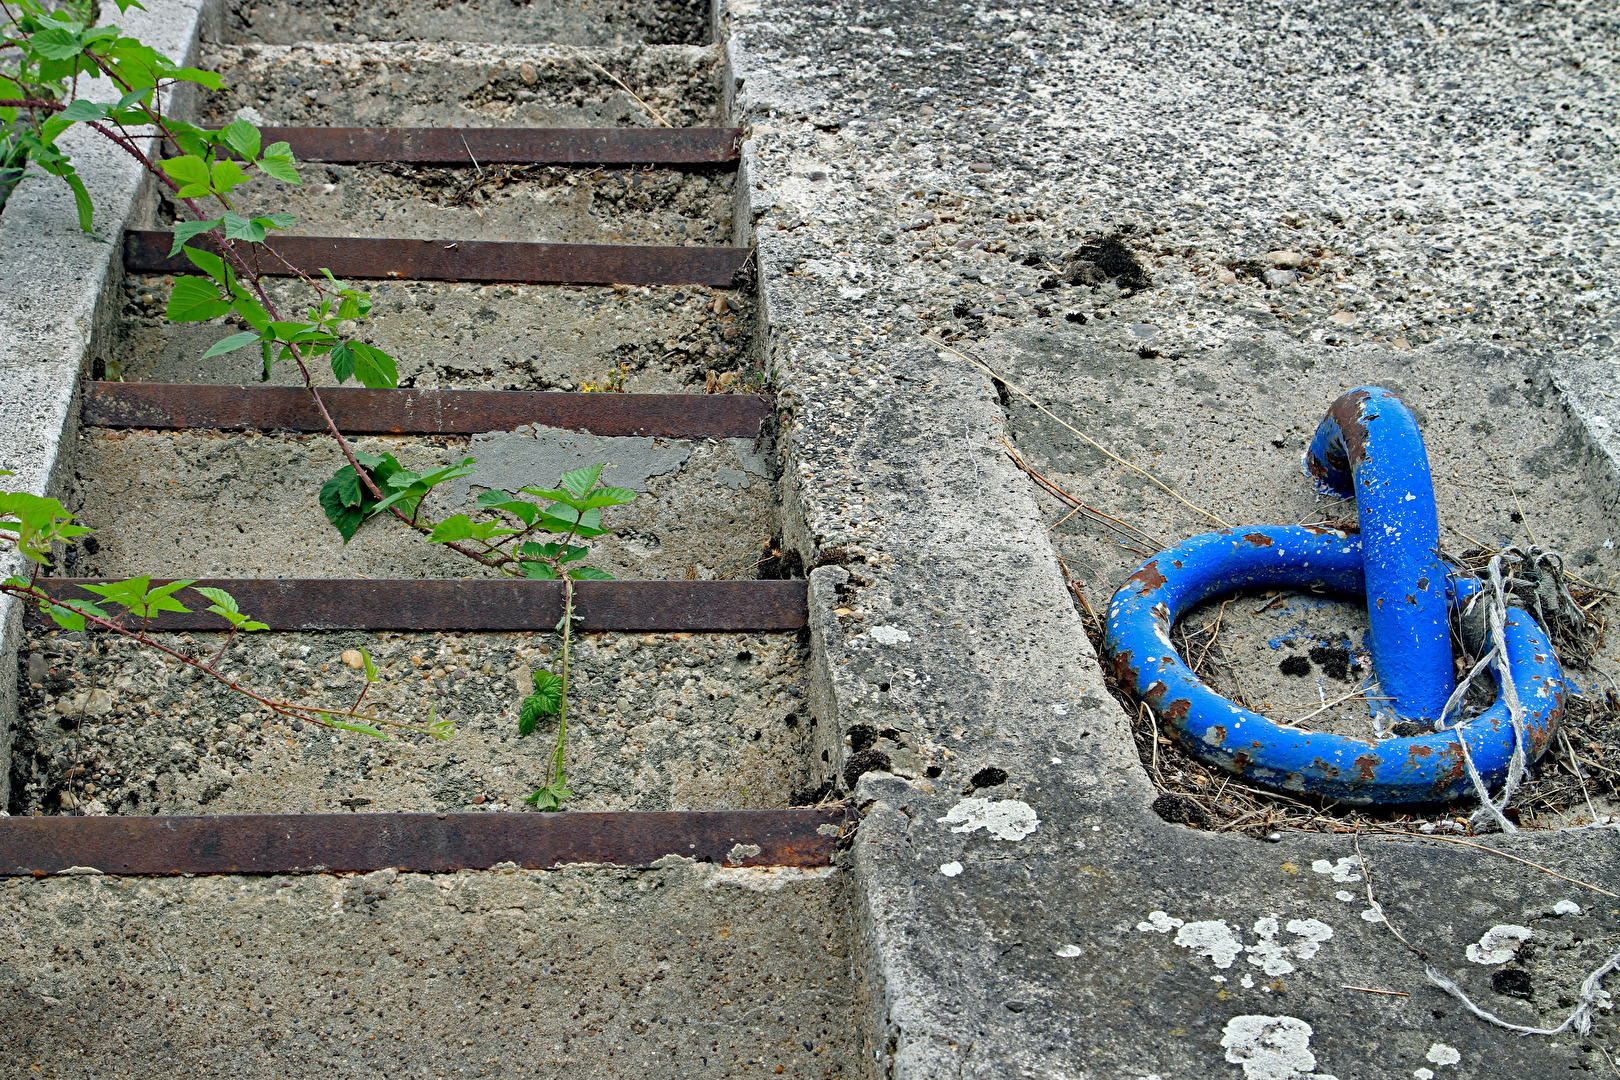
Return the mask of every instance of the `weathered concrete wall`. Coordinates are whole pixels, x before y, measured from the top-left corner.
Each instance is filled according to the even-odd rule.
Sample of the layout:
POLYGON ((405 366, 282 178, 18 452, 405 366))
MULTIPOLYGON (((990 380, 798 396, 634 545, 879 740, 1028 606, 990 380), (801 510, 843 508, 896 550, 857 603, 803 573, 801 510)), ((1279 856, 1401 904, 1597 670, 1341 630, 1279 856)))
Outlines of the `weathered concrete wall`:
MULTIPOLYGON (((775 369, 787 408, 788 524, 808 563, 834 556, 851 577, 821 582, 813 612, 825 725, 893 731, 914 759, 860 779, 855 881, 865 1062, 891 1077, 1480 1076, 1604 1068, 1612 1020, 1589 1040, 1520 1038, 1482 1024, 1438 991, 1375 916, 1348 837, 1296 835, 1271 844, 1171 827, 1146 808, 1154 794, 1066 593, 1039 503, 1002 451, 1008 398, 961 356, 917 339, 940 331, 989 361, 1016 360, 1042 400, 1075 404, 1142 438, 1139 461, 1172 447, 1176 474, 1248 514, 1243 486, 1275 499, 1270 403, 1223 397, 1211 423, 1200 394, 1253 395, 1246 349, 1310 360, 1319 379, 1355 381, 1365 345, 1394 355, 1376 365, 1384 374, 1425 343, 1515 350, 1480 393, 1499 388, 1515 368, 1562 370, 1602 340, 1614 303, 1597 285, 1614 267, 1602 245, 1616 108, 1604 47, 1614 28, 1590 10, 1326 5, 1197 11, 1172 5, 860 6, 835 19, 811 3, 727 4, 728 89, 749 129, 747 183, 775 369), (1115 232, 1151 283, 1074 255, 1085 239, 1115 232), (1269 330, 1295 336, 1295 344, 1251 340, 1269 330), (1151 361, 1156 387, 1130 382, 1151 361), (1007 779, 975 788, 989 766, 1007 779)), ((1580 980, 1620 943, 1607 897, 1486 853, 1437 842, 1363 838, 1384 913, 1439 967, 1492 1009, 1521 1023, 1560 1022, 1580 980), (1537 989, 1533 1004, 1492 992, 1492 969, 1465 954, 1493 924, 1520 922, 1548 947, 1520 963, 1537 989), (1583 913, 1553 915, 1566 898, 1583 913)), ((1571 449, 1552 469, 1549 514, 1589 546, 1607 518, 1586 493, 1611 482, 1550 399, 1529 403, 1498 433, 1515 467, 1549 445, 1571 449)), ((1612 882, 1613 836, 1591 831, 1514 838, 1511 852, 1599 886, 1612 882)), ((1416 395, 1449 425, 1480 409, 1466 384, 1452 413, 1433 410, 1468 352, 1434 347, 1408 368, 1446 374, 1416 395)), ((1066 444, 1076 475, 1158 519, 1174 519, 1163 502, 1066 444)), ((1278 402, 1312 389, 1275 369, 1278 402)))

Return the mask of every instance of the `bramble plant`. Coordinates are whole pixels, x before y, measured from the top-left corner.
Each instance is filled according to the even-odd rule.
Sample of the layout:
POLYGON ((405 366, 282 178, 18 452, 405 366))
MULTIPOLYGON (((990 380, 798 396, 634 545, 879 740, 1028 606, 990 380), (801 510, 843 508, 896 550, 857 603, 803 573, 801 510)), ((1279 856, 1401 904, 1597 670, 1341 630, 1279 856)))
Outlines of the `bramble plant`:
MULTIPOLYGON (((423 504, 436 486, 475 472, 474 458, 424 474, 405 469, 393 455, 357 452, 332 419, 314 382, 310 365, 324 356, 336 380, 384 390, 398 386, 397 365, 387 352, 340 333, 340 324, 364 321, 372 307, 368 293, 348 287, 324 268, 314 275, 291 265, 264 241, 297 223, 293 214, 252 214, 237 191, 257 173, 290 185, 302 182, 288 143, 263 144, 259 128, 240 118, 220 129, 205 129, 164 114, 165 101, 178 84, 192 83, 214 91, 223 85, 217 73, 180 66, 112 26, 96 26, 94 0, 64 0, 55 10, 36 0, 0 1, 0 196, 29 164, 63 180, 74 194, 80 228, 93 235, 93 205, 59 138, 80 123, 136 158, 194 218, 175 222, 172 255, 183 253, 199 274, 176 277, 165 315, 174 322, 205 322, 232 316, 249 328, 214 343, 204 359, 258 346, 261 379, 271 378, 277 365, 291 362, 347 462, 320 489, 319 504, 345 544, 373 518, 388 516, 426 538, 506 576, 562 581, 564 597, 560 673, 537 673, 534 693, 523 702, 518 729, 526 737, 546 718, 557 717, 557 741, 545 783, 526 800, 541 809, 557 810, 568 796, 565 767, 569 648, 575 619, 573 582, 611 577, 583 564, 589 540, 602 535, 601 511, 633 500, 634 492, 600 484, 601 464, 562 475, 557 487, 483 492, 475 513, 425 520, 423 504), (266 290, 259 266, 268 258, 313 293, 302 320, 283 313, 266 290), (111 104, 78 96, 81 78, 108 80, 121 96, 111 104), (155 160, 144 148, 154 133, 179 150, 176 156, 155 160)), ((367 684, 354 704, 344 709, 302 706, 264 697, 228 679, 214 667, 225 648, 206 663, 170 650, 147 631, 153 614, 187 610, 176 597, 189 589, 205 597, 233 636, 267 628, 241 612, 230 594, 182 580, 153 587, 148 576, 86 588, 100 601, 55 598, 38 583, 56 545, 90 533, 60 502, 25 493, 0 491, 0 536, 33 564, 32 574, 0 581, 0 591, 36 605, 62 628, 118 633, 197 668, 271 712, 383 738, 391 725, 446 739, 454 726, 432 715, 418 726, 359 712, 377 670, 362 650, 367 684)), ((622 391, 623 371, 609 376, 605 389, 622 391)), ((114 0, 121 13, 142 6, 134 0, 114 0)))

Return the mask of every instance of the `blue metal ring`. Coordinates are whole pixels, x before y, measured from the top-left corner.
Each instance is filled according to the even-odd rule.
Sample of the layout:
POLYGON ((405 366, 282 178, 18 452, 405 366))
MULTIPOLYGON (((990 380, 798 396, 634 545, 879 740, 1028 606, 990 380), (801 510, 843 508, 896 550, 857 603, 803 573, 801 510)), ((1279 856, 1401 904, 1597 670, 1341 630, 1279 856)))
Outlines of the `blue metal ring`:
MULTIPOLYGON (((1112 598, 1103 650, 1117 680, 1149 704, 1179 742, 1195 756, 1265 786, 1361 804, 1407 804, 1447 801, 1472 793, 1458 741, 1466 738, 1471 758, 1488 785, 1503 778, 1515 743, 1508 708, 1501 695, 1486 713, 1444 732, 1407 738, 1363 739, 1285 726, 1230 701, 1202 683, 1171 645, 1170 628, 1189 607, 1212 596, 1243 588, 1284 586, 1351 595, 1365 593, 1363 553, 1359 538, 1312 526, 1270 526, 1198 535, 1147 560, 1112 598)), ((1546 634, 1526 612, 1510 607, 1504 631, 1510 672, 1525 712, 1528 761, 1538 757, 1551 739, 1568 690, 1546 634)), ((1445 596, 1464 601, 1473 591, 1473 580, 1446 578, 1445 596)))
POLYGON ((1354 388, 1336 399, 1321 422, 1304 461, 1307 470, 1323 488, 1342 498, 1356 498, 1363 549, 1369 629, 1367 640, 1383 696, 1391 698, 1388 710, 1413 721, 1436 721, 1455 686, 1450 639, 1449 606, 1444 583, 1449 572, 1438 556, 1439 532, 1434 491, 1423 438, 1413 414, 1395 395, 1374 385, 1354 388))

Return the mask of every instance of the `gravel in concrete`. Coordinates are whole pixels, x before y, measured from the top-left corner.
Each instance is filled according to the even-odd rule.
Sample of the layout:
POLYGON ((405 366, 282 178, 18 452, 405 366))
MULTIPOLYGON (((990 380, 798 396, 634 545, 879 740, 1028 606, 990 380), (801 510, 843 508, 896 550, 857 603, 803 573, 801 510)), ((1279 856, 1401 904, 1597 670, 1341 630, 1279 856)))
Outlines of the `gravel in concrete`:
POLYGON ((371 44, 209 46, 202 61, 224 77, 225 89, 206 96, 200 108, 204 121, 226 123, 245 107, 254 123, 325 126, 596 127, 660 127, 648 106, 673 127, 703 126, 720 120, 719 49, 701 46, 644 46, 584 49, 553 45, 371 44))
MULTIPOLYGON (((414 538, 394 519, 369 521, 346 546, 318 503, 320 486, 345 462, 330 436, 215 432, 165 432, 86 429, 78 444, 76 513, 97 531, 94 553, 81 543, 71 571, 79 576, 298 577, 480 577, 493 572, 446 548, 414 538)), ((559 472, 539 473, 588 449, 602 451, 608 478, 620 474, 647 489, 634 502, 605 512, 604 521, 615 532, 594 540, 592 564, 622 578, 752 577, 761 548, 781 531, 773 488, 750 441, 661 441, 665 452, 655 455, 654 440, 596 440, 546 429, 537 435, 501 435, 482 440, 390 437, 355 439, 354 447, 370 454, 393 453, 405 467, 423 472, 474 457, 486 446, 494 474, 490 486, 509 491, 532 484, 553 484, 559 472), (532 460, 530 479, 514 484, 532 460), (649 464, 661 471, 631 475, 649 464)), ((475 508, 449 496, 445 484, 428 501, 423 513, 434 520, 475 508)))
MULTIPOLYGON (((369 290, 375 307, 357 329, 360 337, 392 355, 403 386, 503 390, 581 390, 588 384, 604 388, 614 376, 632 393, 692 393, 705 388, 709 371, 735 379, 754 364, 748 341, 754 303, 738 290, 713 291, 703 287, 544 287, 437 282, 349 283, 369 290)), ((131 381, 249 383, 262 376, 262 362, 249 350, 200 360, 212 344, 244 328, 232 322, 171 323, 164 318, 173 279, 141 275, 124 281, 122 313, 92 345, 98 373, 115 371, 131 381)), ((267 284, 272 297, 291 311, 308 302, 308 291, 299 283, 283 280, 267 284)), ((269 381, 283 385, 302 384, 297 368, 279 364, 269 381)), ((318 365, 311 372, 319 386, 333 383, 330 367, 318 365)))
POLYGON ((589 46, 618 46, 636 44, 700 44, 708 38, 707 5, 691 0, 662 0, 653 4, 620 0, 530 0, 521 4, 503 0, 456 0, 428 5, 417 3, 366 4, 353 0, 240 0, 226 5, 219 41, 293 45, 302 42, 432 41, 514 43, 527 41, 589 46))
MULTIPOLYGON (((518 706, 533 689, 531 672, 557 669, 560 645, 554 633, 260 633, 242 638, 225 652, 220 671, 264 696, 300 705, 348 707, 365 686, 361 649, 374 658, 380 678, 363 700, 373 716, 421 726, 429 715, 456 721, 455 737, 438 742, 405 731, 391 741, 274 718, 216 681, 122 639, 53 630, 33 632, 25 642, 22 699, 13 759, 13 813, 152 814, 524 810, 523 799, 546 780, 556 725, 518 737, 518 706)), ((590 634, 571 649, 569 780, 575 810, 757 809, 815 802, 810 742, 815 724, 801 700, 803 649, 791 635, 689 634, 590 634)), ((160 635, 169 647, 207 659, 224 645, 223 634, 160 635)))

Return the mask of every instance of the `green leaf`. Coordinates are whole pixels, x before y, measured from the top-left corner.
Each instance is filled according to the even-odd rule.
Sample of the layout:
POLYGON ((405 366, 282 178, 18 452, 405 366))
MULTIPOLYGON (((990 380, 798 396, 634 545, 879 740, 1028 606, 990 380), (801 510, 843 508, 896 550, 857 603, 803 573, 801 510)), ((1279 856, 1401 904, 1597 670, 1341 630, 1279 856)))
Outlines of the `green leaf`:
POLYGON ((615 505, 621 505, 631 503, 636 497, 636 493, 628 489, 604 486, 591 491, 585 502, 585 508, 589 509, 615 505))
POLYGON ((466 514, 457 514, 443 520, 435 526, 429 538, 430 542, 439 543, 446 543, 469 539, 486 541, 498 536, 515 535, 519 530, 502 527, 499 522, 473 522, 466 514))
POLYGON ((367 650, 362 647, 359 651, 362 657, 364 668, 366 678, 368 682, 375 682, 378 678, 378 673, 375 665, 367 650))
MULTIPOLYGON (((235 313, 263 337, 269 327, 270 319, 263 306, 244 289, 239 284, 232 288, 233 306, 235 313)), ((266 340, 266 346, 270 343, 266 340)))
POLYGON ((354 357, 353 370, 355 378, 364 386, 370 388, 398 388, 397 367, 393 358, 381 350, 361 342, 352 342, 348 344, 354 357))
POLYGON ((340 385, 347 381, 354 373, 354 354, 349 343, 343 342, 332 348, 329 359, 334 376, 340 385))
POLYGON ((536 487, 526 487, 519 490, 524 493, 531 494, 537 497, 555 501, 569 500, 571 496, 569 492, 557 489, 544 489, 536 487))
POLYGON ((52 27, 34 33, 28 40, 29 49, 40 57, 50 60, 65 60, 79 55, 83 50, 83 45, 78 34, 68 29, 52 27))
POLYGON ((93 233, 93 204, 86 188, 77 173, 69 171, 63 177, 74 195, 79 225, 82 231, 88 233, 93 233))
POLYGON ((210 90, 220 90, 223 85, 223 80, 219 73, 191 67, 181 67, 167 72, 166 77, 181 81, 196 83, 210 90))
POLYGON ((599 477, 604 465, 600 463, 593 466, 564 473, 559 479, 559 486, 567 490, 576 499, 584 499, 599 477))
POLYGON ((539 516, 540 508, 535 504, 522 500, 517 500, 502 490, 491 490, 480 493, 476 501, 479 507, 507 512, 523 521, 525 525, 532 525, 539 516))
POLYGON ((233 306, 231 301, 221 298, 217 289, 211 282, 195 277, 176 277, 166 313, 169 319, 176 322, 207 321, 226 314, 233 306))
POLYGON ((19 552, 36 563, 49 562, 53 543, 85 535, 93 531, 89 527, 73 524, 73 514, 56 500, 21 492, 0 492, 0 530, 15 534, 15 543, 19 552))
POLYGON ((223 223, 223 218, 204 221, 190 221, 176 222, 173 228, 174 242, 169 254, 171 258, 180 252, 186 241, 198 235, 206 233, 223 223))
POLYGON ((249 331, 231 335, 214 344, 202 355, 202 359, 224 354, 244 348, 259 341, 261 336, 257 333, 249 331))
POLYGON ((387 741, 392 741, 391 736, 379 729, 369 724, 342 720, 332 714, 324 712, 320 714, 328 726, 340 729, 369 735, 387 741))
POLYGON ((234 159, 227 158, 214 163, 211 170, 210 183, 213 192, 224 194, 250 179, 247 174, 234 159))
POLYGON ((149 574, 130 579, 102 584, 81 584, 77 587, 101 596, 105 601, 124 607, 137 617, 147 619, 161 611, 186 612, 190 610, 173 598, 173 593, 196 583, 192 580, 173 581, 155 588, 150 587, 149 574))
POLYGON ((346 545, 368 517, 362 508, 362 486, 352 466, 345 465, 321 486, 319 501, 329 520, 341 535, 346 545))
POLYGON ((84 99, 77 99, 68 105, 67 108, 56 114, 58 119, 73 122, 102 119, 107 115, 108 106, 84 99))
POLYGON ((525 801, 535 806, 539 811, 554 812, 560 810, 563 802, 573 794, 562 782, 553 783, 539 789, 526 798, 525 801))
POLYGON ((57 625, 71 632, 83 631, 86 626, 85 616, 79 613, 55 604, 42 604, 42 609, 57 625))
POLYGON ((272 229, 284 230, 297 223, 297 216, 289 213, 276 213, 252 218, 253 222, 267 229, 272 229))
POLYGON ((593 567, 580 567, 569 570, 568 575, 575 580, 601 580, 610 581, 615 579, 611 574, 593 567))
POLYGON ((534 561, 524 561, 522 566, 526 578, 532 580, 557 580, 559 576, 557 572, 549 563, 534 561))
POLYGON ((214 602, 207 610, 226 619, 235 629, 246 632, 268 629, 267 624, 251 620, 240 612, 237 602, 232 595, 223 590, 210 587, 195 587, 194 590, 214 602))
POLYGON ((277 142, 266 148, 256 165, 265 174, 277 180, 300 186, 302 182, 288 142, 277 142))
POLYGON ((222 283, 227 281, 231 276, 222 257, 214 253, 188 246, 182 250, 187 259, 207 275, 222 283))
POLYGON ((221 136, 226 145, 235 151, 248 161, 254 161, 259 155, 261 144, 261 137, 258 128, 246 120, 237 119, 222 130, 221 136))
POLYGON ((266 229, 255 221, 249 220, 231 211, 227 211, 223 218, 226 238, 232 240, 243 240, 253 243, 262 242, 266 235, 266 229))
POLYGON ((210 172, 207 164, 199 155, 187 154, 180 157, 163 160, 159 164, 163 171, 179 184, 186 185, 207 185, 210 179, 210 172))
POLYGON ((563 681, 560 676, 549 672, 542 671, 533 673, 534 692, 525 698, 520 709, 519 736, 526 736, 532 733, 542 718, 558 714, 561 707, 563 681))

